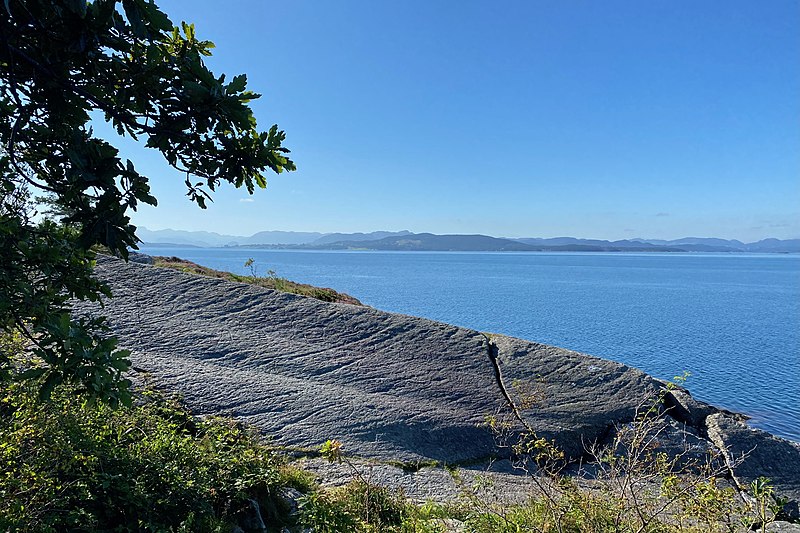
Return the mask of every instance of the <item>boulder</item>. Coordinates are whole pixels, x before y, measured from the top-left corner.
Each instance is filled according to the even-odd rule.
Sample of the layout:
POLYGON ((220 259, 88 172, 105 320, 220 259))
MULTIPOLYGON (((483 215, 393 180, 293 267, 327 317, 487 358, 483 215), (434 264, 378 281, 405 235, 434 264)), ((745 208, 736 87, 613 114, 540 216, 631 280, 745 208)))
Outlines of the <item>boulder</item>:
POLYGON ((237 515, 238 523, 237 527, 238 527, 246 533, 266 533, 267 529, 262 517, 259 504, 255 499, 247 499, 244 506, 237 515))

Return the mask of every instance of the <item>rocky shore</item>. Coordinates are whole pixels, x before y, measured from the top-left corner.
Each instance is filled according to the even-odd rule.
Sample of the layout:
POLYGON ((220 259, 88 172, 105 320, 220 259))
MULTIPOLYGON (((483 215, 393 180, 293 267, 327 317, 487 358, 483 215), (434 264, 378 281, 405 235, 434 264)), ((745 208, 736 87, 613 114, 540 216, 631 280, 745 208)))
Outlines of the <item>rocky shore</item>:
MULTIPOLYGON (((449 489, 441 465, 472 467, 506 459, 509 454, 486 424, 487 417, 501 415, 555 443, 570 462, 587 461, 587 449, 594 443, 610 442, 619 428, 633 421, 644 400, 663 390, 665 408, 661 415, 664 431, 657 444, 669 453, 677 442, 703 453, 705 449, 719 449, 727 462, 729 482, 743 488, 760 476, 769 477, 779 494, 788 498, 786 513, 797 518, 800 495, 800 446, 747 426, 744 417, 704 404, 679 387, 664 391, 665 384, 635 368, 563 349, 354 305, 330 303, 245 284, 187 274, 173 270, 101 257, 95 270, 110 286, 115 297, 99 305, 80 302, 75 312, 108 316, 122 347, 131 350, 135 381, 149 374, 159 386, 180 394, 188 407, 198 415, 229 415, 252 425, 290 453, 314 449, 328 439, 339 439, 349 454, 384 465, 386 482, 408 486, 405 491, 420 498, 445 497, 449 489)), ((337 482, 337 469, 310 462, 322 478, 337 482)))

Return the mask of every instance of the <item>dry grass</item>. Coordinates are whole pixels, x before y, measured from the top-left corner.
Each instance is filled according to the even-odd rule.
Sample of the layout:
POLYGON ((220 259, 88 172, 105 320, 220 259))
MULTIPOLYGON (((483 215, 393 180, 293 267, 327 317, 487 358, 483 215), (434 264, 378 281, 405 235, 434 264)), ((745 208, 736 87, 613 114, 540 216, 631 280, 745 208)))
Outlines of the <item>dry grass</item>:
POLYGON ((329 288, 321 288, 310 285, 297 283, 274 275, 270 275, 265 277, 240 275, 208 268, 177 257, 154 256, 154 266, 165 268, 169 268, 187 273, 255 285, 284 292, 310 297, 327 302, 345 303, 355 305, 363 305, 359 300, 349 295, 341 293, 329 288))

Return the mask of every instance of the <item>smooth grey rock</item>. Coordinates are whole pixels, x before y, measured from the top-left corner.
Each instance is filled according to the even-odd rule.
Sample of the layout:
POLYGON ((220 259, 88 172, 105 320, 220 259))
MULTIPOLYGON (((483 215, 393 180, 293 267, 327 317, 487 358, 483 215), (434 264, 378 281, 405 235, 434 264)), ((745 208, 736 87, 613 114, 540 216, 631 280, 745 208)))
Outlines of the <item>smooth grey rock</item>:
POLYGON ((451 503, 463 500, 466 495, 476 496, 487 501, 502 502, 506 504, 520 504, 528 502, 536 489, 529 476, 521 470, 513 468, 508 460, 480 464, 448 470, 441 467, 425 467, 415 471, 406 471, 394 465, 355 459, 348 464, 342 463, 331 463, 319 458, 308 458, 295 461, 294 465, 313 473, 322 487, 335 487, 342 486, 354 480, 362 479, 373 485, 381 486, 402 494, 411 500, 420 503, 431 501, 442 503, 451 503))
POLYGON ((636 412, 658 388, 658 383, 642 371, 609 361, 568 350, 499 335, 492 335, 491 339, 496 348, 496 357, 504 387, 526 424, 535 430, 539 436, 552 440, 573 460, 585 454, 587 446, 596 441, 605 439, 614 429, 615 425, 633 420, 636 412))
POLYGON ((452 476, 446 469, 435 467, 427 467, 414 472, 407 472, 397 466, 354 459, 351 466, 344 463, 332 463, 320 458, 300 459, 293 464, 315 475, 317 482, 324 487, 337 487, 345 485, 361 477, 369 483, 403 493, 409 499, 419 502, 431 501, 444 502, 457 500, 460 494, 460 490, 452 476))
POLYGON ((278 445, 303 448, 316 447, 328 439, 342 440, 346 453, 403 460, 434 460, 451 463, 489 456, 496 452, 492 434, 481 425, 485 416, 502 404, 488 356, 486 338, 477 332, 427 320, 382 312, 371 308, 324 302, 249 285, 185 274, 174 270, 99 258, 96 274, 108 281, 115 296, 102 309, 96 304, 80 303, 75 310, 105 314, 136 367, 150 372, 165 389, 181 394, 190 410, 201 415, 221 414, 234 416, 258 428, 278 445))
POLYGON ((798 504, 800 497, 800 444, 777 438, 763 431, 748 427, 743 422, 723 413, 718 413, 709 416, 706 421, 709 438, 724 451, 737 483, 745 489, 756 479, 762 476, 770 479, 778 495, 786 496, 790 500, 784 511, 793 519, 799 519, 798 504))
MULTIPOLYGON (((633 420, 637 409, 662 384, 640 371, 620 364, 566 350, 502 336, 491 336, 429 320, 388 313, 365 307, 329 303, 254 286, 100 257, 96 274, 108 282, 115 296, 104 304, 78 302, 74 312, 107 315, 121 346, 130 349, 134 366, 151 374, 162 388, 181 394, 188 408, 199 415, 230 415, 253 425, 279 445, 290 448, 315 448, 328 439, 342 440, 346 454, 404 461, 433 460, 449 464, 471 462, 506 453, 485 426, 485 416, 500 412, 510 415, 509 399, 521 420, 540 435, 552 439, 573 458, 579 458, 591 442, 606 439, 617 427, 633 420)), ((800 464, 795 446, 762 432, 755 432, 731 417, 712 422, 723 414, 711 414, 678 398, 696 420, 705 418, 716 445, 725 447, 734 455, 754 449, 736 471, 742 477, 764 475, 772 478, 780 492, 797 495, 800 464)))
POLYGON ((505 337, 494 337, 499 353, 493 354, 485 334, 420 318, 388 313, 364 307, 328 303, 248 285, 185 274, 173 270, 100 258, 96 272, 111 285, 114 296, 102 309, 96 304, 80 303, 78 312, 102 312, 108 316, 122 346, 131 350, 134 365, 153 374, 164 387, 181 394, 190 409, 199 414, 229 414, 255 426, 283 447, 316 447, 329 438, 341 440, 347 453, 401 460, 431 459, 447 463, 471 461, 506 452, 497 448, 494 436, 484 426, 485 417, 508 407, 492 360, 498 360, 506 383, 543 382, 547 394, 541 405, 522 410, 525 420, 544 436, 551 437, 573 457, 581 456, 585 444, 603 435, 616 423, 632 417, 636 404, 652 389, 654 381, 642 372, 619 364, 565 350, 505 337))

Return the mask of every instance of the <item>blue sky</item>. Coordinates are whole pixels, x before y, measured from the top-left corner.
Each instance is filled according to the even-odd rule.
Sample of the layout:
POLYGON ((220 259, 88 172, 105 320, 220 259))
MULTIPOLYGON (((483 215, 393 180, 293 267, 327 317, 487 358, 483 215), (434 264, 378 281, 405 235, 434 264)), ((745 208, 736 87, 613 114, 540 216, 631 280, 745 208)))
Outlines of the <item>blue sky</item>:
POLYGON ((249 88, 265 95, 253 105, 262 130, 277 122, 285 132, 299 171, 268 176, 269 186, 252 197, 231 187, 219 191, 209 209, 202 211, 186 200, 183 179, 159 161, 159 154, 122 142, 123 153, 151 178, 160 207, 140 209, 133 222, 152 229, 171 228, 247 235, 262 230, 331 231, 408 230, 439 233, 481 233, 500 236, 571 236, 598 238, 713 236, 746 240, 800 237, 800 1, 507 1, 310 2, 158 0, 174 21, 195 22, 199 36, 218 45, 208 63, 216 73, 248 74, 249 88))

